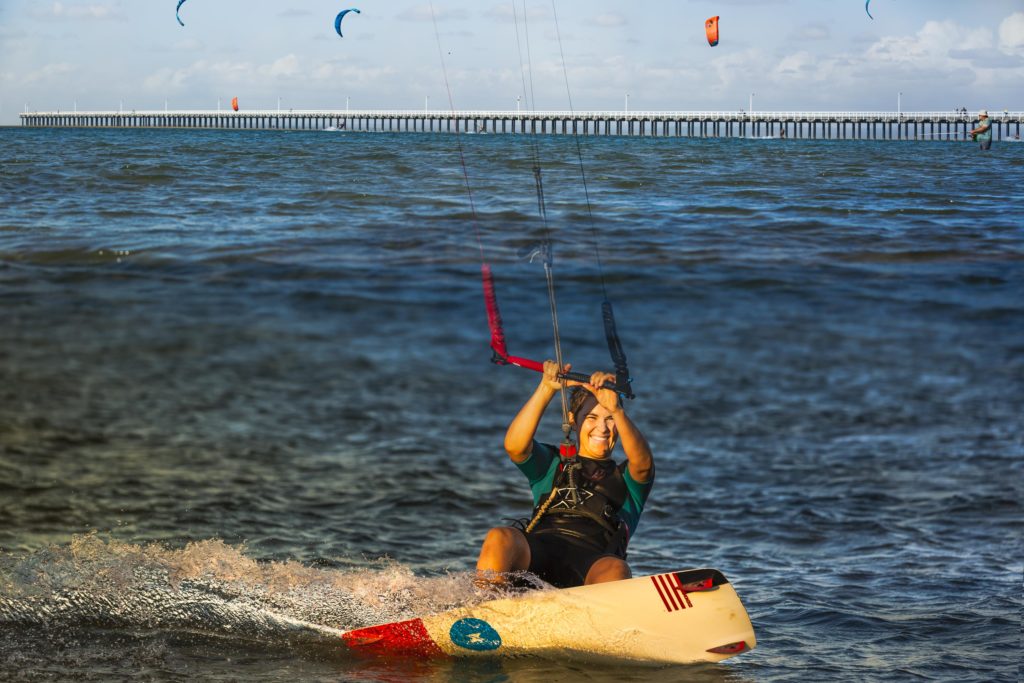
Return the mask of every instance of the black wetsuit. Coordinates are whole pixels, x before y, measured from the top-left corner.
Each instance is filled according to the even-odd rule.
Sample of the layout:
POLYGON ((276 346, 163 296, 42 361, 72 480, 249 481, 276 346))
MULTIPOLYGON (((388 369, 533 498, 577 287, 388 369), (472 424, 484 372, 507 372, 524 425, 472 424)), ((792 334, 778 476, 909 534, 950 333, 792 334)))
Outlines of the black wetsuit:
POLYGON ((591 566, 601 557, 610 556, 625 558, 628 541, 635 529, 654 479, 640 484, 631 478, 626 462, 617 465, 612 459, 597 460, 586 458, 562 459, 556 446, 534 442, 530 457, 518 466, 530 480, 535 502, 533 519, 543 507, 544 511, 529 533, 525 532, 528 521, 522 525, 531 553, 530 571, 555 586, 564 587, 582 585, 591 566), (548 503, 553 492, 555 497, 548 503))

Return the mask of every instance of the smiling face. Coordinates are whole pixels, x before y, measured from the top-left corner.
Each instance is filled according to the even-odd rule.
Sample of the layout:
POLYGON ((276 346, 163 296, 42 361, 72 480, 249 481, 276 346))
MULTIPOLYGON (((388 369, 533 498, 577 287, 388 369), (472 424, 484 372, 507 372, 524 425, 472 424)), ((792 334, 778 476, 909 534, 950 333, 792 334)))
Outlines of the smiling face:
POLYGON ((617 430, 614 420, 610 411, 600 405, 595 405, 583 419, 578 427, 579 443, 579 454, 584 457, 601 459, 610 456, 617 440, 617 430))

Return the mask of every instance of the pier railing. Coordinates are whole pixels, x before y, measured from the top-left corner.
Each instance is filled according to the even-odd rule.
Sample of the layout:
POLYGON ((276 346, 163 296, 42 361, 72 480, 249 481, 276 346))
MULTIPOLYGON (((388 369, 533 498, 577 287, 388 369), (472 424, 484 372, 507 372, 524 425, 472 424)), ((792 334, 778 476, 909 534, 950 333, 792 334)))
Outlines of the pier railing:
MULTIPOLYGON (((978 118, 974 112, 817 112, 787 111, 517 111, 379 110, 359 110, 145 111, 120 111, 26 112, 20 115, 24 127, 93 128, 164 128, 273 130, 337 130, 371 132, 436 132, 704 137, 768 137, 824 139, 966 139, 969 130, 977 126, 978 118)), ((995 139, 1019 138, 1024 112, 990 112, 995 139)))

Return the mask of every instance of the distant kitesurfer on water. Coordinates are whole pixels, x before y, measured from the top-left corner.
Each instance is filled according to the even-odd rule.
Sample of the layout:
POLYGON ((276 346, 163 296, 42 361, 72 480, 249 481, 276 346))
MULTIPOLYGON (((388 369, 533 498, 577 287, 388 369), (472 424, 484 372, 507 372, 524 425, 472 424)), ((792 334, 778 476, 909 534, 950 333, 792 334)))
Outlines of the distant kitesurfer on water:
POLYGON ((503 443, 507 454, 528 479, 533 493, 534 517, 515 526, 495 527, 488 532, 480 552, 477 567, 480 582, 502 584, 505 572, 528 571, 560 588, 631 578, 631 571, 625 560, 627 543, 635 529, 654 480, 654 460, 647 440, 625 412, 617 392, 603 386, 616 380, 612 373, 595 372, 586 384, 565 379, 566 385, 574 387, 569 404, 570 424, 579 438, 579 455, 564 458, 558 446, 537 442, 534 437, 544 411, 562 387, 557 362, 550 360, 544 362, 544 377, 509 426, 503 443), (620 440, 627 460, 619 465, 610 456, 620 440))
POLYGON ((978 126, 969 132, 973 140, 980 143, 980 149, 987 150, 991 149, 992 137, 991 123, 989 119, 987 110, 982 109, 978 114, 979 120, 978 126))

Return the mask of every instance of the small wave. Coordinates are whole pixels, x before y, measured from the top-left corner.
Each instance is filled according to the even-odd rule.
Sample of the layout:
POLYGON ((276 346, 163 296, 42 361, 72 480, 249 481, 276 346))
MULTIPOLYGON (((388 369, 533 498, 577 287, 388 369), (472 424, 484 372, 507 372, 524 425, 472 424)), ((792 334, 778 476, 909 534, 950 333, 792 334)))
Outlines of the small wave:
POLYGON ((862 251, 837 252, 825 253, 826 257, 842 261, 857 263, 897 264, 908 263, 928 263, 959 262, 965 260, 975 260, 979 258, 978 252, 969 252, 961 250, 951 249, 949 250, 913 250, 891 251, 862 251))
POLYGON ((139 252, 130 249, 83 247, 85 246, 46 250, 30 250, 7 253, 0 252, 0 261, 10 261, 27 265, 50 266, 101 265, 115 263, 121 263, 139 252))

